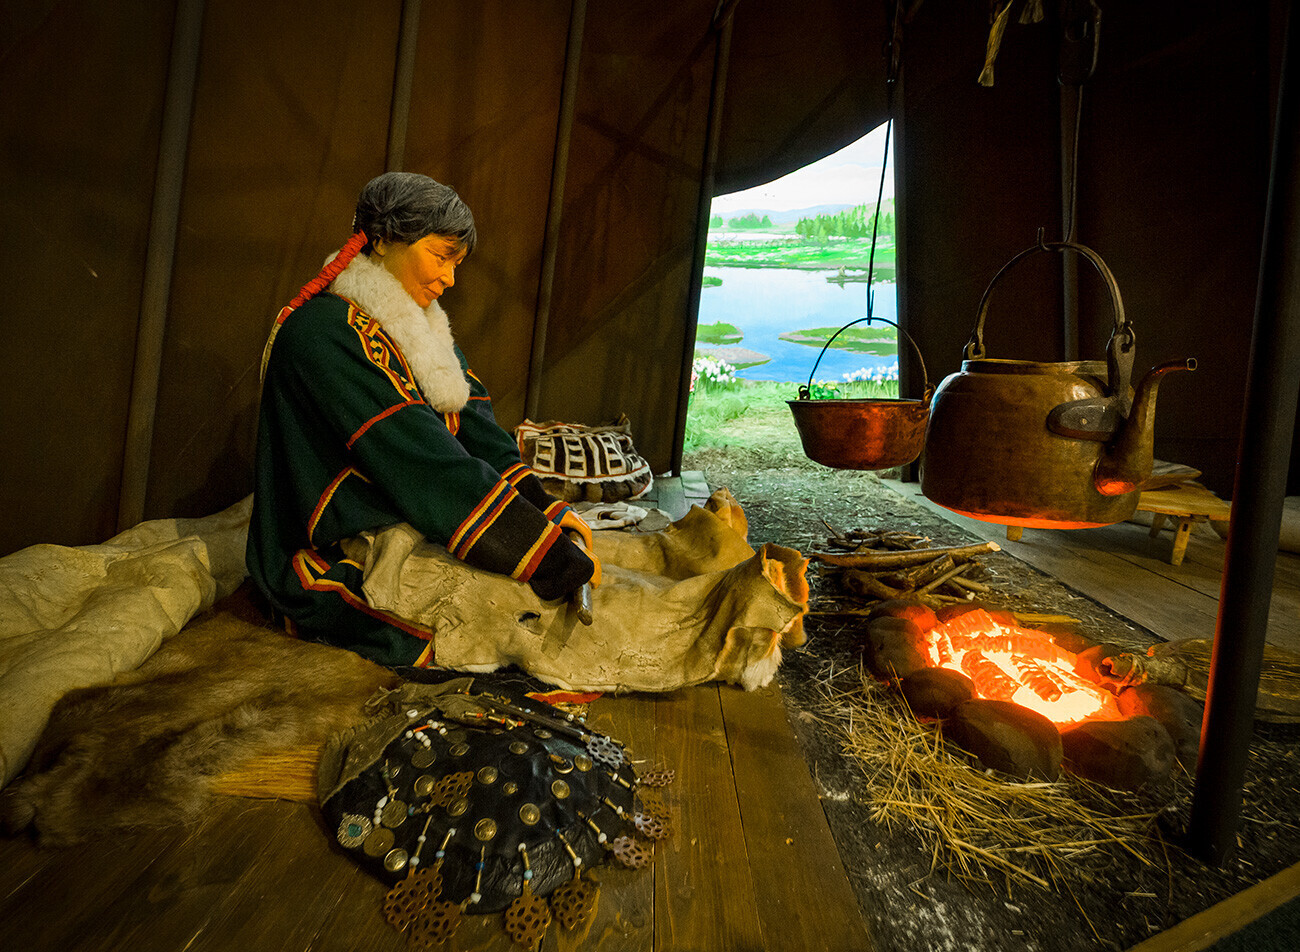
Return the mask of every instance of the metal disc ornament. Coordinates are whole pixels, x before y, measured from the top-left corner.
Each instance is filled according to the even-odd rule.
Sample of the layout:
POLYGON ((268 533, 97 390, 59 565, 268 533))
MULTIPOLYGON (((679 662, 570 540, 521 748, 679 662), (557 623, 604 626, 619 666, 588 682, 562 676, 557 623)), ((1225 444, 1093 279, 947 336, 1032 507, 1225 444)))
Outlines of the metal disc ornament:
POLYGON ((391 888, 383 904, 386 919, 407 935, 410 949, 437 949, 450 938, 463 914, 504 913, 512 939, 530 949, 541 939, 552 917, 570 930, 590 916, 599 892, 595 881, 582 874, 612 858, 631 867, 646 865, 652 854, 633 821, 638 815, 645 834, 666 835, 668 823, 657 802, 636 804, 639 783, 631 759, 619 743, 538 700, 502 697, 510 691, 494 685, 491 695, 474 690, 480 678, 459 677, 439 684, 406 683, 376 702, 374 720, 335 739, 336 749, 322 757, 320 807, 342 849, 391 888), (412 731, 410 725, 436 724, 446 729, 412 731))

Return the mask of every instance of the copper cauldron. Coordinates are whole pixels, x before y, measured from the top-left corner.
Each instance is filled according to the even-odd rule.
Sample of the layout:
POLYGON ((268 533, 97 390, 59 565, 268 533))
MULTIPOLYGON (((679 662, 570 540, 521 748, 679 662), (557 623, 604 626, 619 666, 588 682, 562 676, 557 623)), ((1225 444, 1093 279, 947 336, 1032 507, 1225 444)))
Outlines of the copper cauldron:
POLYGON ((1192 358, 1155 366, 1131 389, 1134 337, 1113 275, 1095 251, 1073 242, 1044 243, 1040 242, 1012 258, 995 276, 980 303, 977 320, 960 372, 944 378, 934 394, 921 466, 921 490, 926 497, 947 508, 980 520, 1013 526, 1079 528, 1113 524, 1131 517, 1137 506, 1140 483, 1149 477, 1153 463, 1153 422, 1158 383, 1168 371, 1196 368, 1192 358), (985 358, 983 332, 992 289, 1011 266, 1037 251, 1068 251, 1087 257, 1101 275, 1109 289, 1115 321, 1105 360, 1051 363, 985 358))
MULTIPOLYGON (((792 412, 805 454, 814 461, 833 468, 860 470, 890 469, 910 463, 920 455, 924 443, 931 392, 920 351, 916 349, 924 381, 923 399, 810 399, 812 374, 808 386, 800 389, 800 399, 787 402, 792 412)), ((829 339, 822 349, 822 354, 839 333, 856 323, 878 321, 892 325, 916 347, 910 336, 894 322, 883 318, 867 317, 846 324, 829 339)), ((812 370, 814 375, 821 358, 820 354, 812 370)))

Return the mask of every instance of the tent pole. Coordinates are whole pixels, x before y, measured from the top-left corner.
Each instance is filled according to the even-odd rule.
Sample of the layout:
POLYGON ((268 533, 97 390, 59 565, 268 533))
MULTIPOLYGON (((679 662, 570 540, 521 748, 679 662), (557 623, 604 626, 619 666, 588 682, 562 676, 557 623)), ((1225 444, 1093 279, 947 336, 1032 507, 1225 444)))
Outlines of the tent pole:
POLYGON ((386 153, 386 171, 402 171, 404 163, 404 153, 407 134, 411 93, 421 13, 421 0, 403 0, 400 22, 400 33, 394 81, 394 89, 390 111, 389 132, 386 153))
POLYGON ((183 188, 186 157, 200 53, 204 0, 179 0, 175 15, 146 254, 134 366, 126 429, 117 526, 120 532, 143 520, 165 334, 183 188))
POLYGON ((1188 836, 1191 851, 1207 862, 1221 864, 1235 843, 1264 649, 1289 455, 1300 387, 1300 176, 1300 101, 1296 100, 1292 58, 1297 52, 1300 18, 1292 7, 1286 28, 1275 123, 1272 162, 1244 410, 1223 579, 1188 836))
POLYGON ((567 168, 577 96, 583 34, 585 27, 586 0, 574 0, 571 10, 552 172, 541 262, 541 269, 526 393, 525 417, 535 420, 539 418, 542 380, 556 262, 558 251, 567 168))
POLYGON ((703 273, 721 127, 722 113, 735 9, 740 0, 719 0, 710 27, 716 35, 715 54, 701 178, 697 209, 697 227, 687 304, 684 316, 684 336, 678 395, 669 471, 674 475, 681 474, 694 356, 694 343, 698 325, 698 311, 703 285, 703 273))

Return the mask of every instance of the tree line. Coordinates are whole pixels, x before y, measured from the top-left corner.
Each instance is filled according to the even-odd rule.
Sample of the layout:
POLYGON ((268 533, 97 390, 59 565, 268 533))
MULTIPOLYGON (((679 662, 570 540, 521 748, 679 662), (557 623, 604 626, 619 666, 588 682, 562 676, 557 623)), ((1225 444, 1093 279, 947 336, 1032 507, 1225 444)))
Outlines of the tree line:
POLYGON ((709 226, 712 229, 720 229, 725 225, 735 229, 770 229, 774 227, 769 215, 764 214, 761 218, 753 213, 749 213, 725 221, 721 215, 711 215, 709 226))
POLYGON ((871 238, 874 226, 878 236, 894 236, 894 215, 892 200, 884 204, 878 226, 874 223, 875 205, 857 205, 833 214, 823 214, 810 218, 801 218, 795 226, 796 233, 804 237, 819 239, 831 237, 871 238))
MULTIPOLYGON (((821 240, 831 237, 870 238, 872 234, 875 205, 862 204, 831 214, 822 214, 809 218, 800 218, 795 227, 795 233, 803 237, 821 240)), ((758 216, 753 212, 725 220, 722 215, 715 214, 710 217, 709 229, 717 229, 727 227, 738 230, 772 230, 774 226, 769 215, 758 216)), ((876 228, 879 236, 895 236, 894 202, 890 200, 884 203, 880 220, 876 228)))

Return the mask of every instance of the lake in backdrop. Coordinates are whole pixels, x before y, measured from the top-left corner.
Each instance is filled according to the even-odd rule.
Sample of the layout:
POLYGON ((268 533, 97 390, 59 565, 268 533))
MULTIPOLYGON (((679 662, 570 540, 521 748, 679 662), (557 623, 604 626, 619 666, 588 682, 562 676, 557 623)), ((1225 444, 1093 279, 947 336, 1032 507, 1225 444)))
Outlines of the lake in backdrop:
MULTIPOLYGON (((842 326, 867 315, 867 284, 863 282, 829 282, 835 271, 784 269, 707 267, 703 274, 723 280, 721 285, 702 289, 698 321, 701 325, 722 322, 734 325, 744 336, 737 346, 769 356, 767 363, 741 370, 736 375, 743 379, 805 383, 808 379, 821 347, 780 340, 779 334, 813 328, 842 326)), ((815 373, 818 380, 843 381, 844 375, 860 369, 885 369, 898 363, 897 353, 881 356, 844 351, 833 347, 827 349, 815 373)), ((873 316, 897 321, 896 285, 873 284, 873 316)), ((700 343, 696 349, 704 355, 719 348, 700 343)), ((858 328, 874 326, 863 322, 858 328)))

